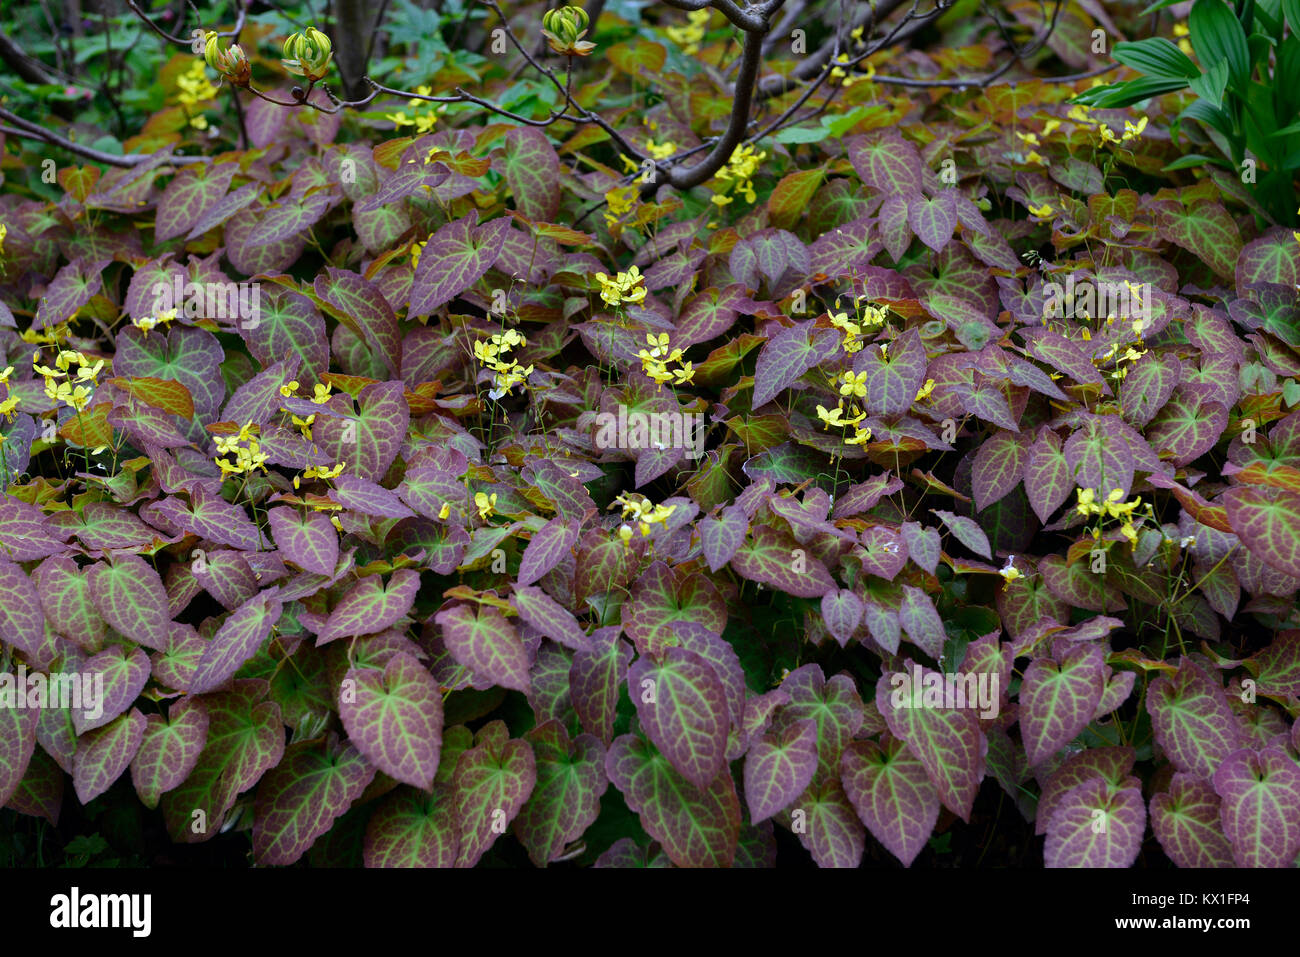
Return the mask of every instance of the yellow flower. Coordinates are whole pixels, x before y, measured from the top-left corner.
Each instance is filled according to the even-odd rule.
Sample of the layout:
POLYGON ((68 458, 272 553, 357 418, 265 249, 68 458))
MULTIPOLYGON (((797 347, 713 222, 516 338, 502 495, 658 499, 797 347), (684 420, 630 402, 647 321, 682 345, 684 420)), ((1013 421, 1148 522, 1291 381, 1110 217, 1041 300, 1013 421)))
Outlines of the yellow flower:
POLYGON ((284 397, 294 397, 300 386, 299 380, 292 380, 280 387, 280 394, 284 397))
POLYGON ((14 412, 17 406, 21 402, 19 395, 11 395, 0 403, 0 416, 4 416, 7 420, 12 420, 14 412))
POLYGON ((834 410, 827 410, 824 406, 818 405, 817 410, 818 418, 825 423, 825 428, 828 429, 833 426, 842 428, 847 424, 843 418, 843 399, 834 410))
POLYGON ((918 402, 922 401, 930 396, 933 390, 935 383, 933 379, 928 379, 917 394, 915 401, 918 402))
POLYGON ((3 255, 4 249, 4 241, 7 235, 8 230, 6 225, 0 222, 0 255, 3 255))
POLYGON ((1023 577, 1022 573, 1014 566, 1014 555, 1010 555, 1005 565, 999 572, 1006 582, 1011 582, 1023 577))
POLYGON ((332 387, 327 384, 318 384, 314 386, 314 395, 310 400, 313 404, 322 405, 328 403, 331 395, 332 387))
POLYGON ((450 516, 450 503, 444 502, 438 513, 438 518, 445 520, 450 516))
POLYGON ((7 384, 10 377, 14 370, 14 366, 7 366, 0 374, 0 384, 7 384))
POLYGON ((864 371, 856 374, 851 371, 847 371, 842 374, 839 391, 841 395, 846 396, 853 395, 864 399, 867 394, 866 379, 868 374, 864 371))
POLYGON ((1080 514, 1086 516, 1100 509, 1094 505, 1095 493, 1092 488, 1078 489, 1077 496, 1078 498, 1077 509, 1080 514))
POLYGON ((497 499, 497 493, 492 493, 490 496, 482 492, 476 492, 474 498, 475 504, 478 510, 480 518, 485 521, 493 515, 497 499))
POLYGON ((677 149, 676 145, 669 142, 657 145, 652 138, 646 141, 646 150, 649 155, 655 159, 661 160, 669 158, 675 153, 677 149))
POLYGON ((1033 215, 1039 218, 1045 218, 1049 216, 1054 212, 1051 206, 1047 204, 1044 204, 1038 207, 1030 206, 1028 211, 1033 215))

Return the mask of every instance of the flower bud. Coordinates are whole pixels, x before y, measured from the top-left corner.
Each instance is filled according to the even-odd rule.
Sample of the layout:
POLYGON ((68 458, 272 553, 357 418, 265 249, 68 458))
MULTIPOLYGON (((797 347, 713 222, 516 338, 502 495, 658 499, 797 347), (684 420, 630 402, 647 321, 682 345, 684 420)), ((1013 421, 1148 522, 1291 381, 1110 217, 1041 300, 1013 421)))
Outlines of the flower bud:
POLYGON ((292 34, 286 41, 283 48, 285 57, 282 62, 289 72, 306 77, 309 81, 315 81, 324 77, 329 63, 332 57, 332 44, 328 37, 313 26, 304 32, 292 34))
POLYGON ((205 59, 207 64, 236 86, 247 86, 251 78, 251 65, 239 44, 233 44, 225 51, 220 50, 218 34, 209 31, 205 41, 205 59))
POLYGON ((543 34, 547 39, 549 47, 558 54, 569 56, 587 56, 595 47, 594 43, 582 40, 589 22, 589 17, 582 8, 574 6, 566 6, 546 12, 542 17, 543 34))

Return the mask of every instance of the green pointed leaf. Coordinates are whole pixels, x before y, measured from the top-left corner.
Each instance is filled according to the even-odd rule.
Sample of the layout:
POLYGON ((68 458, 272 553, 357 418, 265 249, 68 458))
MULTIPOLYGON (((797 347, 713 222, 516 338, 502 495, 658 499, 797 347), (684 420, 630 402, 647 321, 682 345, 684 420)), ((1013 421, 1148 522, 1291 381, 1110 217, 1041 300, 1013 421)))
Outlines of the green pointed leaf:
POLYGON ((133 709, 108 724, 87 733, 79 739, 73 774, 74 787, 79 801, 84 805, 109 789, 129 766, 140 746, 146 722, 143 714, 133 709))
POLYGON ((667 759, 642 737, 629 734, 615 739, 606 757, 605 768, 609 779, 623 795, 629 808, 638 815, 645 831, 662 845, 672 862, 679 867, 730 867, 735 857, 741 821, 740 803, 731 774, 721 773, 702 790, 677 773, 667 759))
POLYGON ((286 747, 283 760, 264 776, 258 788, 252 839, 255 859, 261 866, 286 866, 297 861, 361 795, 377 772, 350 742, 335 750, 326 741, 323 747, 319 742, 300 742, 286 747))
POLYGON ((1212 777, 1226 758, 1244 744, 1242 730, 1224 695, 1220 679, 1211 675, 1187 658, 1182 658, 1177 673, 1158 677, 1148 688, 1146 706, 1151 716, 1156 740, 1176 769, 1208 778, 1212 777))
POLYGON ((439 784, 430 794, 408 787, 400 787, 382 802, 368 822, 363 851, 365 866, 369 868, 450 868, 455 866, 458 848, 458 823, 452 791, 449 785, 439 784))
POLYGON ((605 751, 598 740, 584 733, 571 741, 563 725, 558 720, 550 720, 529 731, 525 736, 532 746, 536 760, 537 781, 532 794, 514 821, 514 830, 535 865, 541 867, 561 856, 567 845, 579 839, 598 816, 601 796, 608 785, 604 771, 605 751))
POLYGON ((119 633, 140 644, 157 651, 165 650, 168 640, 168 625, 171 619, 165 588, 157 572, 137 555, 117 554, 111 560, 111 564, 98 563, 89 569, 89 584, 97 610, 106 622, 119 633))
POLYGON ((443 718, 442 698, 438 684, 426 668, 411 654, 402 651, 389 659, 382 672, 371 668, 350 670, 343 683, 338 712, 350 739, 369 762, 394 779, 425 790, 431 788, 439 764, 443 718))
POLYGON ((157 807, 162 794, 180 785, 193 770, 206 744, 209 722, 207 711, 201 697, 189 696, 178 700, 166 715, 158 714, 147 715, 140 746, 131 764, 131 779, 142 804, 151 809, 157 807))
POLYGON ((497 720, 479 732, 476 745, 462 754, 457 764, 453 785, 460 829, 458 867, 473 867, 506 829, 531 795, 537 782, 536 760, 532 747, 524 740, 510 739, 503 723, 497 720))
POLYGON ((393 573, 385 586, 379 575, 369 575, 357 582, 343 597, 331 612, 317 637, 317 646, 322 646, 339 638, 371 634, 385 630, 400 620, 410 612, 419 588, 419 573, 411 569, 399 569, 393 573))

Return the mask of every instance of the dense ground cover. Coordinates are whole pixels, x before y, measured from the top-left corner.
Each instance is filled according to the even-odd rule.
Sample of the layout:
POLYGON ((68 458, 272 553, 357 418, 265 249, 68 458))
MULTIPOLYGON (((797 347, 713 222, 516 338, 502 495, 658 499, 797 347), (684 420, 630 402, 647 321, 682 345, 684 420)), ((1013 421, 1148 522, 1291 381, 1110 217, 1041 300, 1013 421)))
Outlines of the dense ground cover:
POLYGON ((732 6, 597 4, 588 10, 497 6, 398 2, 370 33, 257 6, 182 22, 158 4, 49 35, 37 10, 17 12, 0 88, 0 437, 0 806, 8 863, 425 866, 964 866, 1294 866, 1300 853, 1300 252, 1293 173, 1300 164, 1300 4, 1107 2, 732 6), (96 707, 53 700, 60 675, 104 692, 96 707), (24 707, 18 683, 51 692, 44 707, 24 707))

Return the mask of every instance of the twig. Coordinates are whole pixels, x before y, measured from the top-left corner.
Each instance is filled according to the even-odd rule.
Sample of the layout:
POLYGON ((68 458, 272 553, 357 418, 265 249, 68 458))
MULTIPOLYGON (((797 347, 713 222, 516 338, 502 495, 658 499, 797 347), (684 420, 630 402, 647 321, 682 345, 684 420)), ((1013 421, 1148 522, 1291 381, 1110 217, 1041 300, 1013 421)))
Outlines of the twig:
MULTIPOLYGON (((12 125, 0 127, 0 132, 24 138, 42 140, 81 157, 120 168, 130 168, 154 159, 154 155, 118 155, 108 153, 75 143, 0 107, 0 119, 12 125)), ((211 158, 204 156, 183 156, 169 155, 162 161, 169 165, 181 165, 197 162, 209 162, 211 158)))

